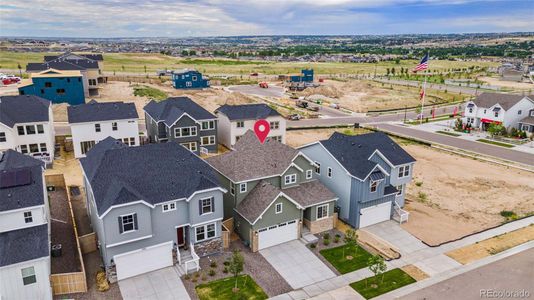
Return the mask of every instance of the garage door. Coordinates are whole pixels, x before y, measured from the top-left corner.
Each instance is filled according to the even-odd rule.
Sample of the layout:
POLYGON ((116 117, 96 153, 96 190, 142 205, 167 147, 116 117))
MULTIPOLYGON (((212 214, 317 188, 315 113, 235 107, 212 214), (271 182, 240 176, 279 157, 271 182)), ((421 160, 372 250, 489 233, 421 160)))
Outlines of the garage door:
POLYGON ((298 223, 296 219, 292 221, 286 222, 276 225, 271 226, 267 228, 260 229, 258 239, 258 250, 264 249, 269 247, 293 240, 297 239, 298 229, 297 225, 298 223))
POLYGON ((114 256, 114 261, 116 265, 117 279, 120 280, 141 274, 173 265, 172 252, 172 242, 169 242, 157 245, 134 251, 114 256))
POLYGON ((360 228, 368 226, 381 222, 389 220, 391 216, 391 208, 392 202, 386 202, 388 203, 379 204, 371 207, 360 209, 360 228))

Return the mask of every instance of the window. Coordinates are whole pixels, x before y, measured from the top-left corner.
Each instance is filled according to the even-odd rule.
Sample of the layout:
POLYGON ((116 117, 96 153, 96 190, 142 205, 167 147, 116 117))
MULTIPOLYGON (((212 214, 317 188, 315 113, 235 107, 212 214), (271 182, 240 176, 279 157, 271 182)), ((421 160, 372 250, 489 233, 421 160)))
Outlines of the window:
POLYGON ((214 198, 212 197, 208 198, 202 199, 199 201, 199 209, 200 215, 211 213, 214 211, 214 198))
POLYGON ((400 178, 404 177, 409 176, 410 168, 410 166, 408 165, 404 166, 399 167, 399 172, 398 177, 400 178))
POLYGON ((231 195, 235 195, 235 188, 234 184, 231 183, 230 190, 231 195))
POLYGON ((327 172, 327 176, 330 178, 332 178, 332 168, 328 167, 327 172))
POLYGON ((181 143, 181 145, 188 149, 188 150, 192 152, 196 152, 197 150, 197 142, 190 142, 188 143, 181 143))
POLYGON ((81 142, 80 145, 81 152, 82 154, 86 154, 95 144, 95 141, 83 141, 85 142, 81 142))
POLYGON ((24 212, 24 219, 25 223, 32 223, 33 221, 32 212, 30 211, 26 212, 24 212))
POLYGON ((52 83, 50 82, 45 82, 45 87, 48 87, 46 88, 52 87, 52 83))
POLYGON ((40 125, 37 125, 37 132, 40 134, 44 133, 44 128, 42 124, 38 124, 40 125))
POLYGON ((26 154, 28 153, 28 149, 27 145, 22 145, 20 146, 21 148, 21 153, 26 154))
POLYGON ((237 121, 236 123, 236 127, 239 128, 243 128, 244 126, 244 121, 237 121))
POLYGON ((186 83, 186 87, 192 87, 192 82, 188 81, 186 83))
POLYGON ((130 137, 130 146, 135 146, 135 138, 134 137, 130 137))
POLYGON ((312 179, 312 175, 313 171, 310 169, 311 170, 306 170, 306 179, 312 179))
POLYGON ((518 110, 518 115, 521 115, 522 114, 522 110, 518 110))
POLYGON ((29 285, 35 283, 36 283, 36 278, 35 271, 33 266, 29 267, 21 269, 22 278, 24 286, 25 285, 29 285))
POLYGON ((216 234, 215 223, 211 223, 206 225, 197 227, 196 230, 196 241, 198 242, 211 238, 215 237, 216 234))
POLYGON ((35 153, 39 152, 39 149, 38 144, 31 144, 29 145, 30 153, 35 153))
POLYGON ((285 178, 285 182, 286 186, 288 184, 292 184, 296 183, 297 179, 297 178, 296 174, 289 174, 291 175, 286 175, 285 178))
POLYGON ((378 187, 379 181, 372 181, 370 185, 370 192, 372 193, 376 192, 378 187))
POLYGON ((328 217, 328 204, 324 204, 317 207, 317 213, 316 218, 317 220, 322 219, 328 217))
POLYGON ((279 121, 272 121, 274 122, 270 122, 270 129, 279 129, 279 121))
POLYGON ((119 216, 119 230, 121 234, 124 233, 134 231, 138 229, 137 222, 137 213, 127 215, 119 216))
POLYGON ((236 138, 236 144, 238 142, 241 137, 242 136, 238 136, 234 137, 236 138))
POLYGON ((196 228, 196 242, 201 241, 206 239, 205 232, 205 227, 203 226, 196 228))
POLYGON ((197 128, 195 127, 183 127, 179 128, 175 128, 175 137, 183 137, 196 136, 197 134, 197 128))
POLYGON ((118 126, 117 122, 112 122, 112 131, 117 131, 118 130, 118 126))
POLYGON ((17 126, 18 135, 23 135, 25 134, 24 127, 22 126, 17 126))
POLYGON ((88 81, 89 85, 94 86, 98 85, 97 84, 97 83, 96 79, 89 79, 88 81))
POLYGON ((192 81, 197 81, 197 76, 192 76, 192 81))
POLYGON ((497 110, 495 113, 494 111, 494 116, 497 117, 499 116, 499 112, 497 110))
POLYGON ((272 136, 271 139, 279 142, 282 142, 282 136, 272 136))
POLYGON ((25 91, 23 90, 19 90, 19 94, 21 95, 25 95, 25 91))
POLYGON ((56 89, 56 93, 59 95, 61 95, 65 94, 65 89, 56 89))
POLYGON ((210 130, 215 129, 215 121, 203 121, 202 124, 202 130, 210 130))
POLYGON ((173 211, 171 210, 176 210, 176 203, 174 202, 170 202, 172 203, 164 204, 162 206, 162 211, 164 212, 173 211))
POLYGON ((46 143, 41 143, 39 144, 40 148, 40 152, 47 152, 47 150, 46 143))
POLYGON ((7 138, 6 140, 6 136, 5 132, 0 132, 0 142, 6 142, 7 138))
POLYGON ((282 213, 283 205, 283 203, 277 203, 275 207, 275 213, 277 214, 282 213))
POLYGON ((95 131, 97 132, 101 132, 101 125, 99 124, 95 124, 95 131))
POLYGON ((469 108, 469 113, 473 113, 473 108, 469 108))
POLYGON ((315 172, 320 175, 320 168, 321 164, 319 162, 315 162, 316 166, 315 168, 315 172))
POLYGON ((522 125, 521 128, 522 131, 528 132, 530 126, 528 125, 522 125))
POLYGON ((400 196, 403 194, 403 187, 405 186, 401 185, 398 185, 400 186, 396 186, 397 192, 398 190, 397 195, 400 196))
POLYGON ((240 193, 245 193, 247 190, 247 183, 241 183, 240 186, 240 193))
POLYGON ((27 135, 31 135, 36 133, 35 126, 33 125, 27 125, 26 128, 26 133, 27 135))
POLYGON ((215 136, 205 136, 201 138, 201 145, 215 145, 215 136))

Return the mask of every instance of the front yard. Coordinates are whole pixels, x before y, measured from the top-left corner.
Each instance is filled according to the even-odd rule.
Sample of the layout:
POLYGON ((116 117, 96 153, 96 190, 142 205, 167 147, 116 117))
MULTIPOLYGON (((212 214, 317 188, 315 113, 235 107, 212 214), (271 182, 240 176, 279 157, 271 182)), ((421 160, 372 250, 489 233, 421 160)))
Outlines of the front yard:
POLYGON ((370 277, 350 284, 350 286, 360 294, 367 299, 373 298, 399 288, 416 282, 416 280, 411 277, 406 273, 400 269, 394 269, 389 271, 388 271, 381 275, 370 277))
POLYGON ((329 263, 337 269, 340 274, 345 274, 363 268, 367 267, 368 259, 372 256, 366 250, 357 245, 353 246, 346 246, 342 245, 334 248, 326 249, 321 250, 320 253, 329 263))
POLYGON ((249 275, 240 275, 237 279, 237 286, 239 290, 236 292, 233 291, 236 283, 234 277, 230 277, 217 280, 196 286, 196 291, 200 300, 211 300, 246 299, 253 300, 266 299, 268 298, 267 294, 263 291, 249 275))

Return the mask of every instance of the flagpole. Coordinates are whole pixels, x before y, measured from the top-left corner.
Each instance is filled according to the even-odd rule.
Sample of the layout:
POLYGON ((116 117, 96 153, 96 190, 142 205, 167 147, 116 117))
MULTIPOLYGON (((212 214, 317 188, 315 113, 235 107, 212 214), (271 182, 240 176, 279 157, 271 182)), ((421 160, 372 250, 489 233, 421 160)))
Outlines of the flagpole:
MULTIPOLYGON (((421 126, 423 122, 424 110, 424 103, 426 95, 426 90, 427 76, 423 75, 425 76, 423 87, 423 94, 421 108, 421 115, 420 124, 421 126)), ((429 52, 427 52, 428 58, 428 62, 430 59, 429 52)))

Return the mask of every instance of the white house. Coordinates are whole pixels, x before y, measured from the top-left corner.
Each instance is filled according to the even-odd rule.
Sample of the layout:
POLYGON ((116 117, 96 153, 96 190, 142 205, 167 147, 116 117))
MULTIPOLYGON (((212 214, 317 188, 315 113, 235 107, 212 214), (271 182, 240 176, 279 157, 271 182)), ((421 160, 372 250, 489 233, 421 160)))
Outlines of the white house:
POLYGON ((125 144, 131 146, 140 146, 138 120, 138 115, 134 103, 115 102, 99 103, 92 99, 89 103, 68 107, 68 118, 71 131, 75 158, 85 157, 86 152, 92 148, 97 143, 108 137, 112 137, 121 141, 125 144))
POLYGON ((0 151, 11 149, 31 156, 40 159, 46 163, 51 163, 54 157, 54 135, 53 118, 51 102, 38 96, 28 95, 20 95, 18 96, 4 96, 0 97, 0 151))
POLYGON ((513 127, 519 129, 519 121, 527 117, 530 110, 534 108, 534 101, 532 96, 512 95, 508 94, 488 93, 482 93, 473 100, 469 101, 466 106, 463 119, 464 123, 470 124, 475 128, 479 128, 485 131, 490 123, 502 124, 508 129, 513 127))
POLYGON ((52 293, 50 281, 51 264, 50 259, 50 234, 48 200, 44 182, 44 163, 10 149, 0 154, 0 299, 52 299, 52 293))
POLYGON ((249 130, 254 130, 254 125, 257 120, 264 119, 270 123, 270 130, 268 137, 275 139, 285 144, 286 142, 286 120, 275 110, 265 104, 247 104, 243 105, 224 105, 218 108, 215 112, 218 119, 218 141, 231 149, 236 142, 236 141, 249 130))

